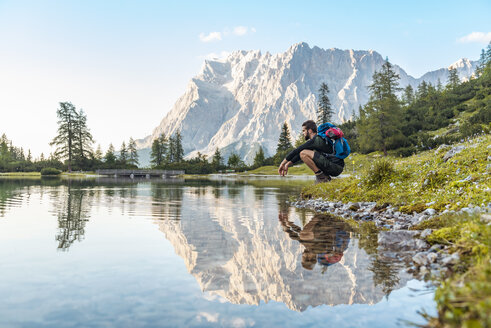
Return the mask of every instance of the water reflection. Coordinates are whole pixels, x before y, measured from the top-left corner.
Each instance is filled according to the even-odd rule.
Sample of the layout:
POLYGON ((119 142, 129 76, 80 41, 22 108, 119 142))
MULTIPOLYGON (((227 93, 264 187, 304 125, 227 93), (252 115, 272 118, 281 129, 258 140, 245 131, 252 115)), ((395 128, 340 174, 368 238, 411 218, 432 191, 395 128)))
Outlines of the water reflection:
POLYGON ((302 228, 289 220, 288 212, 280 211, 278 217, 281 224, 284 230, 291 239, 299 241, 305 247, 302 257, 302 266, 308 270, 312 270, 316 264, 322 266, 322 272, 326 271, 328 267, 337 263, 343 258, 344 253, 347 249, 350 241, 351 233, 351 227, 343 221, 327 215, 321 214, 316 215, 302 228))
MULTIPOLYGON (((67 251, 78 241, 83 241, 86 233, 86 226, 96 209, 98 214, 101 206, 110 216, 114 212, 137 218, 152 218, 173 246, 175 251, 185 262, 188 272, 196 279, 202 290, 237 304, 257 304, 272 300, 286 304, 291 309, 302 312, 311 306, 345 304, 374 304, 394 290, 404 286, 411 277, 404 272, 402 265, 394 265, 391 259, 378 252, 377 236, 360 234, 343 221, 324 215, 314 215, 306 211, 290 208, 286 201, 293 195, 297 195, 300 188, 299 184, 290 186, 259 181, 250 183, 231 181, 116 181, 110 179, 106 181, 51 181, 49 186, 40 186, 40 192, 47 191, 52 201, 53 213, 59 222, 56 234, 57 248, 62 251, 67 251)), ((19 190, 18 186, 10 188, 0 188, 0 213, 19 190)), ((20 194, 29 194, 23 190, 20 194)))
POLYGON ((85 232, 85 226, 88 220, 90 211, 90 206, 84 189, 74 188, 69 184, 62 194, 57 197, 57 202, 61 201, 61 205, 59 205, 57 216, 58 216, 58 232, 55 239, 58 241, 58 249, 62 251, 68 251, 69 248, 74 242, 83 240, 85 232))
MULTIPOLYGON (((345 222, 326 215, 318 215, 290 208, 285 203, 290 194, 278 190, 258 193, 256 186, 243 186, 239 188, 227 185, 227 193, 217 202, 212 189, 193 191, 184 195, 181 219, 177 221, 161 220, 159 227, 174 247, 176 253, 184 259, 188 270, 195 278, 203 291, 223 298, 234 304, 255 304, 272 300, 284 303, 291 309, 304 312, 309 306, 345 304, 376 304, 387 294, 383 270, 378 272, 381 263, 374 261, 377 257, 360 247, 360 239, 345 222)), ((389 280, 394 289, 402 287, 411 277, 400 268, 395 273, 396 280, 389 280)), ((364 241, 368 246, 373 239, 368 239, 364 241)), ((374 246, 370 249, 377 250, 376 237, 374 246)))

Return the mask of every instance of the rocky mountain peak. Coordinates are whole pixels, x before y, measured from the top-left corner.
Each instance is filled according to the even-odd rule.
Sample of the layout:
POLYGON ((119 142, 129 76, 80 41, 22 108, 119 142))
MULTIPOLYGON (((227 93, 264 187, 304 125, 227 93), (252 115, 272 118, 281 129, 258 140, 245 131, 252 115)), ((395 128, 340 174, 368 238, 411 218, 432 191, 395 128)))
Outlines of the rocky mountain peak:
MULTIPOLYGON (((381 67, 385 60, 380 54, 372 50, 343 50, 335 48, 323 49, 315 46, 311 48, 305 41, 293 45, 285 52, 272 55, 268 53, 262 54, 260 50, 243 51, 234 51, 225 58, 205 61, 200 72, 191 80, 185 92, 150 135, 138 142, 140 148, 150 148, 153 140, 163 133, 168 136, 181 131, 184 150, 188 157, 194 157, 198 151, 210 157, 218 147, 226 158, 233 152, 241 156, 246 162, 251 163, 257 150, 262 146, 267 156, 274 154, 281 127, 285 121, 291 129, 292 137, 296 138, 301 129, 301 124, 308 119, 316 119, 317 95, 321 83, 326 83, 330 88, 329 97, 336 114, 332 121, 339 123, 350 119, 357 114, 359 106, 367 103, 369 95, 367 87, 371 82, 373 73, 381 67)), ((434 84, 448 79, 448 68, 427 73, 417 80, 398 66, 394 65, 395 70, 400 76, 400 87, 411 85, 415 88, 422 80, 434 84)), ((461 78, 465 79, 472 75, 477 63, 464 58, 451 65, 456 67, 461 78)))

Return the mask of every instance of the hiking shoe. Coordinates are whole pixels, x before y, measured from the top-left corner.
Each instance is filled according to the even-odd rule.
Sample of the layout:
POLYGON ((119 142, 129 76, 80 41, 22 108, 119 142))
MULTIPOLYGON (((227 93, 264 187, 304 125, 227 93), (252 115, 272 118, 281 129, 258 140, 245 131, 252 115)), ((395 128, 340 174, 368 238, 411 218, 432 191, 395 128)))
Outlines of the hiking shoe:
POLYGON ((319 173, 321 174, 316 174, 316 180, 315 184, 323 183, 331 181, 331 177, 330 176, 323 173, 319 173))

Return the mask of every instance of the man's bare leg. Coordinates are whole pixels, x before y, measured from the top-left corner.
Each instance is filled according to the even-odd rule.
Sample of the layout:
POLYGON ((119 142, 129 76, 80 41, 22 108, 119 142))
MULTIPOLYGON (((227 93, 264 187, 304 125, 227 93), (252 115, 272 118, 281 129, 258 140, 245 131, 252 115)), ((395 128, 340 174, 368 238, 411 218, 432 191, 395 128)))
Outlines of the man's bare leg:
POLYGON ((313 160, 314 155, 314 151, 312 150, 302 150, 300 153, 300 157, 305 164, 315 173, 319 171, 319 169, 316 165, 313 160))

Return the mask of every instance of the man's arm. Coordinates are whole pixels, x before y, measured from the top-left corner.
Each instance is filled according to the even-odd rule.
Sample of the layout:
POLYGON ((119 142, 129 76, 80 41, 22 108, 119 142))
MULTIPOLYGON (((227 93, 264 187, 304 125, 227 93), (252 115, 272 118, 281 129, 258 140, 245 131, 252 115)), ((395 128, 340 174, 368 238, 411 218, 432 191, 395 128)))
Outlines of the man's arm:
POLYGON ((315 146, 314 145, 314 141, 317 136, 315 136, 315 137, 309 140, 295 149, 293 150, 288 154, 287 154, 285 158, 287 161, 294 162, 293 159, 298 158, 299 159, 300 152, 305 149, 312 150, 314 150, 315 146))

